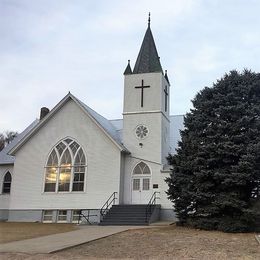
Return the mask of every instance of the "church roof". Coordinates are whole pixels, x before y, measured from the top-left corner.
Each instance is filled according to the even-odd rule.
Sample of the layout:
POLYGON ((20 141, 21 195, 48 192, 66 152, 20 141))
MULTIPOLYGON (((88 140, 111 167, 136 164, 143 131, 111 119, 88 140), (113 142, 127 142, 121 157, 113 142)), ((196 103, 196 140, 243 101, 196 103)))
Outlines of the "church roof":
POLYGON ((75 97, 73 96, 82 106, 92 117, 109 135, 115 142, 123 148, 122 150, 127 151, 127 149, 123 146, 122 141, 116 129, 110 121, 102 116, 75 97))
POLYGON ((13 164, 15 159, 15 157, 8 154, 9 151, 21 141, 24 136, 25 136, 38 124, 39 120, 37 119, 36 119, 22 132, 9 144, 0 152, 0 164, 13 164))
POLYGON ((133 73, 136 74, 142 73, 157 72, 163 72, 162 67, 160 63, 160 58, 158 54, 150 26, 150 16, 148 22, 148 27, 145 34, 136 62, 134 68, 133 73))
MULTIPOLYGON (((66 102, 70 100, 70 99, 75 101, 75 103, 79 105, 81 109, 83 109, 89 116, 115 144, 119 147, 122 152, 126 152, 129 153, 129 151, 125 148, 121 142, 121 138, 119 137, 118 133, 114 127, 110 122, 110 121, 106 119, 102 116, 90 108, 85 104, 74 96, 69 92, 48 114, 33 127, 27 131, 25 135, 24 135, 9 149, 5 151, 6 155, 8 153, 14 155, 17 150, 25 143, 29 140, 29 138, 41 128, 53 115, 57 113, 57 112, 66 102)), ((2 164, 2 162, 0 159, 0 164, 2 164)))

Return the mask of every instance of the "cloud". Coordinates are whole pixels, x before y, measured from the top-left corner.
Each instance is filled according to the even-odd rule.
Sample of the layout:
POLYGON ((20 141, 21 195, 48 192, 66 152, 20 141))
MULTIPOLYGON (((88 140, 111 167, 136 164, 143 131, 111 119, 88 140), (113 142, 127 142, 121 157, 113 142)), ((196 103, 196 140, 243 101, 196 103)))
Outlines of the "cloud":
POLYGON ((46 106, 51 108, 70 91, 84 102, 108 118, 120 118, 122 111, 123 83, 123 72, 129 58, 133 66, 139 50, 147 24, 148 11, 151 11, 151 25, 163 67, 168 70, 168 74, 172 84, 171 99, 171 113, 178 114, 185 113, 191 106, 190 101, 198 91, 206 85, 210 84, 230 69, 247 67, 256 70, 260 70, 260 65, 256 58, 260 56, 259 44, 260 39, 259 30, 259 17, 258 12, 260 5, 258 1, 227 0, 224 5, 216 1, 194 0, 128 1, 36 0, 1 0, 0 5, 0 93, 0 132, 9 129, 21 131, 39 115, 40 106, 46 106))

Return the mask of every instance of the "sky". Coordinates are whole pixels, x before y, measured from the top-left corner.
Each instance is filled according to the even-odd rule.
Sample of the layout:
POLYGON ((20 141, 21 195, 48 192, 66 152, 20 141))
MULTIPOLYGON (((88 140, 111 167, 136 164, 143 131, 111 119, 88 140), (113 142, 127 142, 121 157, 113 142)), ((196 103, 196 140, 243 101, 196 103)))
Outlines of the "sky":
POLYGON ((41 106, 53 108, 69 91, 93 109, 108 119, 122 118, 123 100, 123 73, 129 58, 133 69, 147 26, 148 12, 151 12, 151 27, 163 69, 168 71, 168 76, 171 83, 171 114, 184 114, 192 108, 191 99, 206 86, 210 86, 228 72, 235 69, 241 71, 245 68, 260 73, 260 0, 254 0, 120 0, 99 1, 93 0, 0 0, 0 132, 11 130, 20 132, 39 116, 41 106))

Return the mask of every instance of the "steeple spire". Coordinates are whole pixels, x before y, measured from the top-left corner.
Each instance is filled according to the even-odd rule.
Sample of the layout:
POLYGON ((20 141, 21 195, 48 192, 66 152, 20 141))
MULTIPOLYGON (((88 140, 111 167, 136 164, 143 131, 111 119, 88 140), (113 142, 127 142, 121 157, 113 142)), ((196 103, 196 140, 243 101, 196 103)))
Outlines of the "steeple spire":
POLYGON ((143 73, 156 72, 163 72, 160 62, 160 59, 158 55, 156 47, 150 27, 150 23, 151 19, 150 17, 150 13, 149 12, 148 19, 148 27, 145 34, 137 59, 135 65, 133 72, 135 74, 143 73))
POLYGON ((128 60, 128 64, 124 72, 124 75, 127 75, 132 74, 132 70, 130 64, 130 60, 128 60))

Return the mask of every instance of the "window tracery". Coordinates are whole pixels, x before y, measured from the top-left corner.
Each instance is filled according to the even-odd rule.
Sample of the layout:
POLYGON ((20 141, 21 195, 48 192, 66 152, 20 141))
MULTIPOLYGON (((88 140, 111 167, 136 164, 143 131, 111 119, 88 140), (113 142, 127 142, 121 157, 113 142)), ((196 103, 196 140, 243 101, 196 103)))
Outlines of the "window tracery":
POLYGON ((138 175, 147 175, 151 174, 150 170, 148 166, 148 165, 143 162, 139 162, 141 163, 138 163, 135 167, 133 171, 133 174, 138 175))
POLYGON ((84 191, 85 174, 86 166, 86 158, 83 150, 77 142, 67 137, 54 147, 49 156, 47 162, 46 168, 45 179, 44 192, 57 192, 84 191))
POLYGON ((9 194, 11 189, 12 176, 11 175, 9 171, 7 172, 6 173, 3 180, 2 193, 5 194, 9 194))

